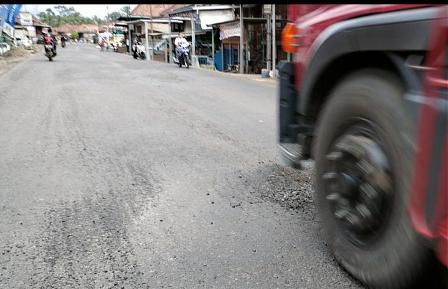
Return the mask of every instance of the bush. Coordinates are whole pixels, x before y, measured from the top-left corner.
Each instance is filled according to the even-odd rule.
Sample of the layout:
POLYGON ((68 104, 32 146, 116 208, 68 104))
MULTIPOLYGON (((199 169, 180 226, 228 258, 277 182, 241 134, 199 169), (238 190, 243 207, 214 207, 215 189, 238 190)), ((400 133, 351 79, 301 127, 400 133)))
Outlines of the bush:
POLYGON ((72 40, 80 38, 79 37, 79 36, 77 32, 72 32, 71 34, 71 38, 72 40))

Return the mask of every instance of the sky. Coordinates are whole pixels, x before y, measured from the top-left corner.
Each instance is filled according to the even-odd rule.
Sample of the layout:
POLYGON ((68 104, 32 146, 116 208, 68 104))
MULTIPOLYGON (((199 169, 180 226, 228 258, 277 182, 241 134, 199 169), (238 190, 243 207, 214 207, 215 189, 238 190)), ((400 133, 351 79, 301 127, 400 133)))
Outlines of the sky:
MULTIPOLYGON (((84 16, 91 17, 95 15, 101 18, 104 18, 106 14, 106 5, 73 5, 59 4, 64 5, 68 7, 74 7, 76 11, 80 12, 84 16)), ((34 14, 38 14, 40 12, 44 11, 49 8, 56 10, 52 8, 59 5, 23 5, 22 12, 26 10, 34 14)), ((109 13, 120 10, 124 6, 128 5, 107 5, 109 8, 109 13)), ((132 10, 136 5, 130 5, 132 10)))

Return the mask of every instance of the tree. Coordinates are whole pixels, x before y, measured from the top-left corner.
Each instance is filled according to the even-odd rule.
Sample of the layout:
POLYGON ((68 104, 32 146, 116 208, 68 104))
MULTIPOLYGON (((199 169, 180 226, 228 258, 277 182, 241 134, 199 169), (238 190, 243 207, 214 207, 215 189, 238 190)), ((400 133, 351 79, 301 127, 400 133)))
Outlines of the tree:
POLYGON ((57 27, 66 24, 74 24, 76 25, 81 24, 91 24, 95 23, 99 25, 103 25, 104 21, 96 16, 92 18, 82 16, 81 14, 72 7, 67 7, 63 5, 59 5, 54 7, 56 14, 52 9, 48 8, 43 12, 39 13, 38 17, 49 25, 53 27, 57 27))
POLYGON ((119 12, 115 12, 117 11, 110 13, 107 15, 107 20, 110 21, 114 21, 121 17, 122 16, 124 16, 119 12))
POLYGON ((120 14, 121 12, 123 16, 129 16, 131 14, 131 10, 129 5, 125 5, 127 6, 123 6, 120 10, 120 14))
POLYGON ((90 20, 94 21, 92 22, 98 25, 102 25, 106 22, 104 20, 95 15, 95 17, 94 15, 92 19, 90 20))
POLYGON ((79 36, 78 32, 72 32, 71 35, 71 39, 74 40, 79 38, 79 36))

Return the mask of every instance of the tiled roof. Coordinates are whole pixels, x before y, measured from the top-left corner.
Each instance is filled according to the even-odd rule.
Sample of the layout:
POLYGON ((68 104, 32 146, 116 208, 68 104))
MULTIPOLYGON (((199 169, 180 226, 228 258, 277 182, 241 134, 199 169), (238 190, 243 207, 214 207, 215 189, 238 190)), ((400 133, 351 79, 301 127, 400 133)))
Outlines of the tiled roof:
POLYGON ((69 24, 65 24, 61 26, 60 26, 54 29, 58 32, 70 33, 73 32, 87 32, 94 33, 98 31, 98 26, 94 24, 85 24, 75 25, 69 24))
POLYGON ((173 10, 183 6, 187 6, 184 4, 141 4, 139 5, 138 5, 132 10, 131 15, 136 16, 151 16, 151 7, 152 9, 152 16, 154 17, 167 16, 166 13, 173 9, 173 10))
POLYGON ((168 14, 175 10, 183 7, 189 6, 191 5, 185 4, 174 4, 176 5, 172 5, 172 7, 170 7, 161 12, 161 16, 168 16, 168 14))
POLYGON ((49 25, 43 22, 38 18, 36 16, 32 15, 33 23, 34 26, 51 27, 49 25))

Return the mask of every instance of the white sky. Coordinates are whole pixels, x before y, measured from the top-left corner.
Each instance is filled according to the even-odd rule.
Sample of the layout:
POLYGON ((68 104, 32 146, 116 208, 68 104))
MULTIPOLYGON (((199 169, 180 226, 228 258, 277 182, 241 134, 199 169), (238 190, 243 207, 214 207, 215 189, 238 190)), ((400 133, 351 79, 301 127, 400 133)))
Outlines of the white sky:
MULTIPOLYGON (((80 12, 84 16, 91 17, 96 15, 101 18, 104 18, 106 14, 106 6, 109 8, 109 13, 120 10, 123 6, 127 6, 127 5, 89 5, 73 5, 59 4, 64 5, 68 7, 74 7, 76 11, 80 12)), ((59 5, 22 5, 22 11, 26 10, 34 14, 38 14, 40 12, 45 11, 48 7, 55 11, 54 7, 59 5)), ((132 10, 136 5, 130 5, 132 10)))

